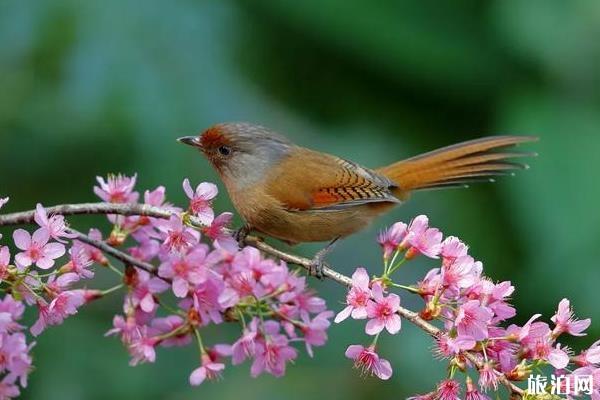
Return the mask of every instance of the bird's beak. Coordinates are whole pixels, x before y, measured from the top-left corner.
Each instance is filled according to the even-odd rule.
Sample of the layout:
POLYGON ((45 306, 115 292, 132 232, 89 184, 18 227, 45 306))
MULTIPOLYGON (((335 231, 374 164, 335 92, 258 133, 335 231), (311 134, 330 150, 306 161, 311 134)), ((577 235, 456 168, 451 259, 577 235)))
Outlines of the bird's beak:
POLYGON ((186 137, 181 137, 176 140, 179 142, 188 145, 200 148, 202 148, 201 144, 198 137, 196 136, 184 136, 186 137))

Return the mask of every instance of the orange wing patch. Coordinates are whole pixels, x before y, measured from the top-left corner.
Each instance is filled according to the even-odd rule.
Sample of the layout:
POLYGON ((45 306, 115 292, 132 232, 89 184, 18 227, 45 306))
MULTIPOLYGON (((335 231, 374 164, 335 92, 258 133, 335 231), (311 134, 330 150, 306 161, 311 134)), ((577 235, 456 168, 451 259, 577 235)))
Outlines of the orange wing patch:
POLYGON ((316 207, 337 203, 342 199, 337 195, 326 189, 322 189, 312 194, 312 202, 316 207))

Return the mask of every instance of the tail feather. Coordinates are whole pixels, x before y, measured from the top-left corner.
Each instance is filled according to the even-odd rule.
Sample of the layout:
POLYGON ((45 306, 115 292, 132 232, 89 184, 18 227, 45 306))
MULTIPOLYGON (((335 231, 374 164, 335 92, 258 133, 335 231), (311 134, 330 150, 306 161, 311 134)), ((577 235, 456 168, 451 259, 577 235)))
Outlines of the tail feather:
POLYGON ((376 170, 398 184, 397 195, 401 197, 406 196, 410 191, 450 187, 463 187, 472 182, 490 181, 490 177, 510 174, 515 170, 529 168, 526 164, 510 161, 506 159, 530 156, 535 156, 535 153, 503 151, 507 148, 512 147, 520 143, 535 141, 537 137, 527 136, 495 136, 465 142, 446 147, 398 162, 376 170))

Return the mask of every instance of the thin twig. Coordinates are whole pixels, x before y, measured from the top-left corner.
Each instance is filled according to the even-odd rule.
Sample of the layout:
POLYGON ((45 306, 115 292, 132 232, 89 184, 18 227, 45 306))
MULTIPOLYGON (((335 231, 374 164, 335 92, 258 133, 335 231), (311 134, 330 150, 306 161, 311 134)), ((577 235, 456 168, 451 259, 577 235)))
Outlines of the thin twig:
MULTIPOLYGON (((68 204, 45 208, 48 214, 59 214, 65 216, 71 215, 98 214, 116 214, 128 216, 138 215, 166 219, 170 218, 175 212, 161 208, 140 204, 85 203, 80 204, 68 204)), ((95 240, 80 232, 70 228, 71 232, 77 235, 76 239, 95 247, 128 265, 136 266, 152 274, 157 275, 157 269, 154 265, 139 260, 101 241, 95 240)), ((245 243, 288 263, 300 266, 310 272, 313 270, 312 263, 310 259, 281 251, 271 246, 254 236, 246 236, 245 243)), ((416 312, 400 306, 398 314, 412 323, 434 338, 440 337, 441 330, 420 317, 416 312)), ((35 210, 0 215, 0 226, 28 224, 34 222, 35 210)), ((352 281, 350 277, 340 273, 329 267, 325 266, 322 272, 324 276, 344 286, 350 286, 352 281)), ((498 380, 513 394, 523 397, 524 391, 510 381, 502 374, 498 380)), ((465 351, 460 353, 480 370, 483 366, 482 362, 471 352, 465 351)), ((194 227, 203 228, 202 224, 197 218, 190 216, 188 220, 194 227)), ((227 233, 233 233, 229 229, 227 233)))
POLYGON ((126 265, 134 266, 144 270, 154 275, 157 275, 157 269, 154 265, 137 259, 124 252, 121 251, 113 247, 102 241, 96 240, 74 229, 70 228, 69 233, 76 235, 75 239, 92 246, 104 252, 121 261, 126 265))

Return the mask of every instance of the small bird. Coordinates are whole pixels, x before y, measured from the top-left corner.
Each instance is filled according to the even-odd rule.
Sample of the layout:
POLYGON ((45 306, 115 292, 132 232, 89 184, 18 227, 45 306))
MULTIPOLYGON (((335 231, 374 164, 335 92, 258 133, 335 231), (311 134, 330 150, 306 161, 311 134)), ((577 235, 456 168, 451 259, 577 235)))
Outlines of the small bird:
POLYGON ((349 160, 295 145, 289 140, 265 127, 249 123, 220 123, 207 129, 198 136, 181 137, 178 141, 199 148, 219 174, 229 194, 234 206, 244 219, 246 225, 239 231, 242 238, 252 230, 290 243, 330 241, 330 245, 318 252, 313 261, 316 273, 321 273, 323 258, 338 238, 343 238, 365 227, 378 216, 405 202, 411 193, 418 190, 459 187, 465 187, 471 182, 492 181, 494 176, 512 174, 512 170, 527 168, 525 164, 506 161, 511 158, 536 155, 532 153, 516 152, 508 149, 514 145, 538 140, 531 136, 494 136, 459 143, 375 169, 369 169, 349 160))

